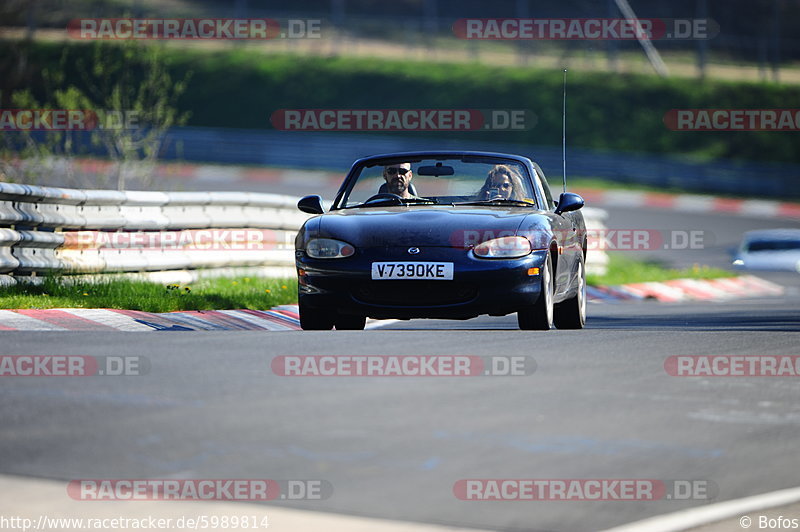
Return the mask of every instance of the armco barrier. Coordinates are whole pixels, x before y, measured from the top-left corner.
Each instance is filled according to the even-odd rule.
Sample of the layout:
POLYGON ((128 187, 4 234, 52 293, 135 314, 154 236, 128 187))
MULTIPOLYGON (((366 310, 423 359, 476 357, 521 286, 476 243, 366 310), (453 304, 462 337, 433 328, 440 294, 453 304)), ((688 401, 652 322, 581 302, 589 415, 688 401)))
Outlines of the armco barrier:
MULTIPOLYGON (((592 245, 589 245, 589 249, 586 256, 586 273, 593 275, 604 275, 607 271, 609 258, 605 251, 597 249, 592 249, 592 245)), ((583 212, 587 230, 601 235, 607 228, 605 222, 608 217, 608 213, 604 210, 596 208, 586 207, 580 210, 583 212)))
MULTIPOLYGON (((294 263, 293 243, 296 232, 308 216, 296 209, 297 198, 270 194, 239 192, 157 192, 65 189, 0 183, 0 274, 23 276, 53 272, 72 274, 97 274, 135 272, 178 272, 185 278, 185 271, 240 268, 260 268, 292 274, 294 263)), ((602 273, 608 260, 603 252, 595 251, 588 254, 587 272, 602 273)), ((586 207, 587 228, 602 228, 606 212, 586 207)), ((0 275, 0 286, 13 283, 14 276, 0 275)))
MULTIPOLYGON (((290 274, 294 264, 293 240, 297 230, 309 216, 297 210, 295 197, 241 192, 148 192, 68 189, 0 183, 0 274, 23 276, 53 272, 80 274, 128 272, 151 272, 240 267, 281 267, 290 274)), ((4 276, 0 284, 13 283, 13 277, 4 276)))

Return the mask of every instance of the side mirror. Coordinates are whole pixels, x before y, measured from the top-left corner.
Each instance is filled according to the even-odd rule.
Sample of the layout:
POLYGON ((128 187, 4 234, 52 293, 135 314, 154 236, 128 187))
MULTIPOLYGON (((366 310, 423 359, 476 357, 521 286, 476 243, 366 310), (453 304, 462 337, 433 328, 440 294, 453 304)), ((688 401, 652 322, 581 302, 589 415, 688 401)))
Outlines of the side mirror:
POLYGON ((321 196, 317 195, 309 195, 304 197, 299 200, 297 205, 298 209, 305 213, 314 214, 321 214, 324 212, 322 204, 322 200, 321 196))
POLYGON ((559 215, 565 212, 576 211, 584 206, 584 200, 579 194, 565 192, 560 195, 558 204, 554 212, 559 215))

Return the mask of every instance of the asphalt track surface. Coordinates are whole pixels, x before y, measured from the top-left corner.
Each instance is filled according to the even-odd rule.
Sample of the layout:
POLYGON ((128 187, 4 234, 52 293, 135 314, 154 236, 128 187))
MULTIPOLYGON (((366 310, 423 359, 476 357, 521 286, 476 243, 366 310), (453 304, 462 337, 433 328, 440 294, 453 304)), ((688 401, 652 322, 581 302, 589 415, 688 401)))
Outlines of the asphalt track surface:
MULTIPOLYGON (((513 316, 459 321, 418 320, 392 323, 381 329, 361 332, 79 333, 0 332, 0 354, 140 355, 150 359, 150 373, 140 377, 4 378, 0 390, 0 473, 64 480, 84 478, 232 478, 327 479, 334 487, 333 497, 325 500, 273 503, 303 509, 501 530, 596 530, 690 507, 796 486, 800 459, 795 447, 800 435, 800 406, 797 377, 671 377, 664 369, 664 360, 671 355, 797 355, 800 327, 798 275, 765 275, 789 287, 786 297, 718 303, 664 304, 650 302, 590 305, 588 327, 582 331, 521 332, 513 316), (269 365, 276 355, 340 355, 518 355, 534 358, 538 369, 530 376, 510 377, 301 378, 275 376, 269 365), (452 492, 456 481, 473 478, 702 480, 717 490, 714 500, 606 501, 459 501, 452 492)), ((744 230, 800 224, 719 215, 693 215, 616 208, 607 224, 612 228, 701 229, 714 233, 715 244, 701 250, 653 250, 641 254, 678 266, 694 264, 726 265, 729 251, 744 230)))
POLYGON ((327 500, 298 502, 295 507, 415 521, 508 530, 595 530, 698 504, 706 501, 506 502, 457 501, 452 490, 456 480, 472 478, 617 478, 705 480, 719 488, 718 501, 796 485, 800 460, 795 447, 800 433, 796 378, 683 378, 666 375, 663 360, 675 354, 797 354, 798 298, 791 297, 764 313, 765 302, 677 305, 648 304, 592 305, 590 327, 583 331, 520 332, 509 318, 478 319, 471 322, 423 322, 430 330, 399 330, 403 324, 366 332, 196 333, 5 333, 1 354, 145 355, 151 363, 150 374, 137 377, 47 378, 6 379, 2 389, 0 452, 3 473, 67 480, 85 478, 232 478, 325 479, 334 486, 334 496, 327 500), (269 365, 274 355, 433 354, 480 355, 517 354, 533 357, 538 366, 534 375, 514 377, 316 378, 274 376, 269 365))

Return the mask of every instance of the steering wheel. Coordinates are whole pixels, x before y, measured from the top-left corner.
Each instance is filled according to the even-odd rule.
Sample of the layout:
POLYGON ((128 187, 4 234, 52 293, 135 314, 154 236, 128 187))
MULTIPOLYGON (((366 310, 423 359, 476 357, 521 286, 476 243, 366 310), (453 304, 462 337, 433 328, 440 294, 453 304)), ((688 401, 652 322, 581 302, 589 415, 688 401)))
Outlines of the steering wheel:
POLYGON ((366 204, 383 200, 384 201, 390 201, 399 205, 403 205, 403 199, 399 195, 391 193, 379 193, 372 196, 366 200, 363 204, 366 204))

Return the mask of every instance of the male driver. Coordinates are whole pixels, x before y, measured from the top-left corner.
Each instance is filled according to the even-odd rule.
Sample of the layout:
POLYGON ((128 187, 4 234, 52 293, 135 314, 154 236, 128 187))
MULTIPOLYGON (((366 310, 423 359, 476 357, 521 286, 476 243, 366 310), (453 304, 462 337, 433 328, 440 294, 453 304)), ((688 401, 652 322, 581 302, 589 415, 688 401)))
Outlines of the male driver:
POLYGON ((383 172, 383 176, 386 182, 388 192, 399 196, 404 199, 417 198, 409 189, 413 176, 410 163, 398 163, 385 166, 383 172))

